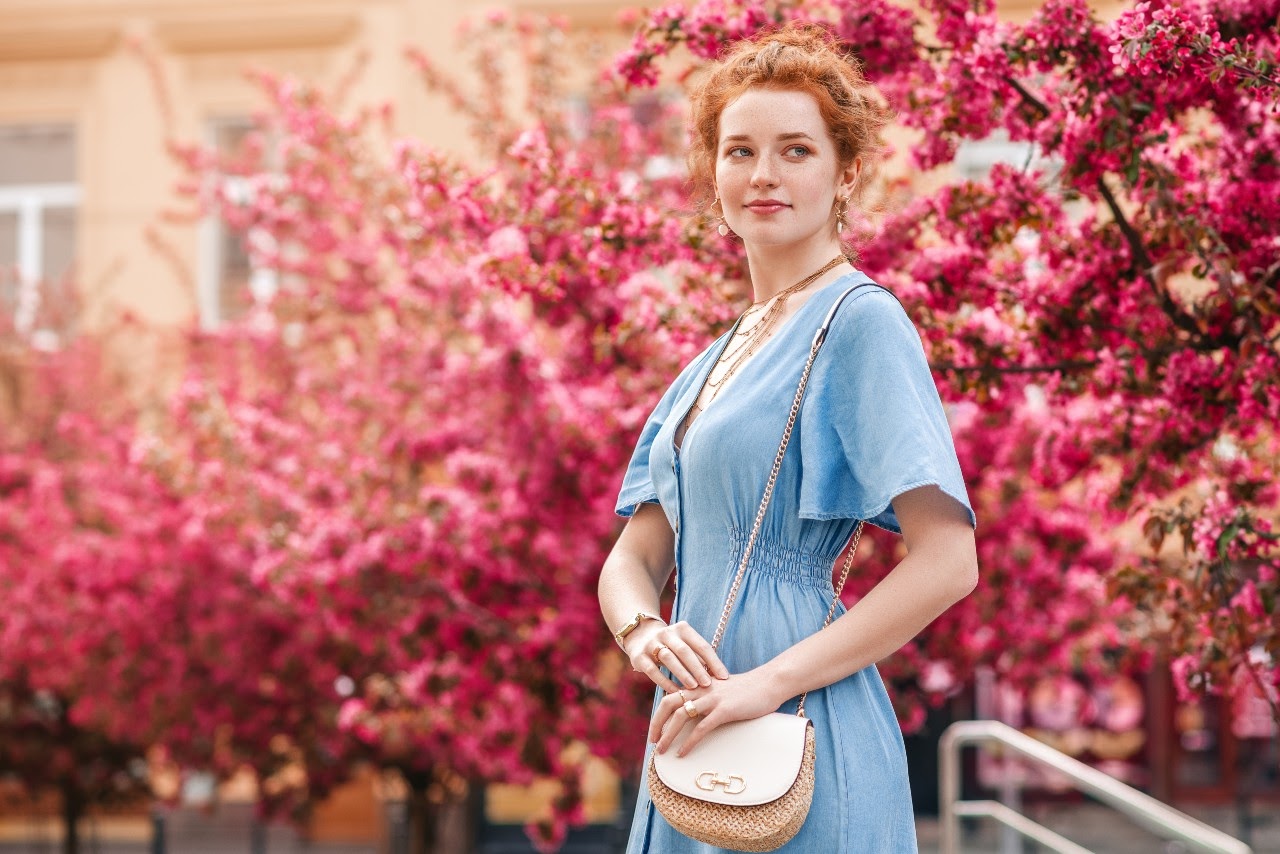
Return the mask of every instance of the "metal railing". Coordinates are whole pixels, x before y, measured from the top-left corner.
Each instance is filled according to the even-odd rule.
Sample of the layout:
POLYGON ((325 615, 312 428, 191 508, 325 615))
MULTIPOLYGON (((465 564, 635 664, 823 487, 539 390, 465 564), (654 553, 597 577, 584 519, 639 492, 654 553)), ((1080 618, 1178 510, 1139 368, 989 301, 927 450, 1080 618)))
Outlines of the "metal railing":
POLYGON ((941 854, 960 854, 960 817, 988 817, 1018 833, 1062 854, 1089 854, 1088 850, 1030 819, 1007 804, 988 800, 961 800, 961 775, 960 750, 967 745, 999 744, 1006 753, 1013 753, 1056 772, 1073 783, 1076 788, 1124 814, 1161 837, 1182 842, 1193 850, 1223 854, 1252 854, 1248 845, 1153 798, 1005 724, 995 721, 963 721, 952 724, 942 735, 939 746, 941 854))

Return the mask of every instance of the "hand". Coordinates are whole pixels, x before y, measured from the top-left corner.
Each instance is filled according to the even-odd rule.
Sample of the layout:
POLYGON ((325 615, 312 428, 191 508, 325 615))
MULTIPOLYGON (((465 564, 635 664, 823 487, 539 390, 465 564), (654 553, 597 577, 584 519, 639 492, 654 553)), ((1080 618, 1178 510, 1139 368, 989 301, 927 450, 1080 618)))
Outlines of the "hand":
POLYGON ((739 720, 751 720, 775 711, 788 698, 775 696, 776 681, 768 679, 757 669, 743 674, 734 675, 724 680, 716 680, 709 687, 672 692, 660 701, 651 722, 648 735, 651 742, 656 742, 656 749, 660 754, 670 747, 685 726, 693 727, 678 751, 679 756, 687 755, 705 736, 723 724, 739 720), (685 708, 685 702, 692 702, 697 713, 697 718, 690 717, 685 708))
POLYGON ((680 687, 693 688, 710 686, 714 679, 727 679, 730 674, 708 642, 688 623, 681 621, 668 626, 655 623, 646 623, 632 632, 625 640, 624 647, 635 670, 643 673, 666 692, 676 692, 680 687), (666 667, 674 678, 668 678, 661 668, 666 667))

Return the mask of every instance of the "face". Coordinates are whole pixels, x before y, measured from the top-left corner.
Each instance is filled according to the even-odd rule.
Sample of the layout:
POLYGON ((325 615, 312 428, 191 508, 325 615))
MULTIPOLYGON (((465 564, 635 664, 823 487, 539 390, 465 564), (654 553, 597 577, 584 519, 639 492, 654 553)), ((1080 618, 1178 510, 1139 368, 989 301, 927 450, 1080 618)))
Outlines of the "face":
POLYGON ((725 107, 721 114, 715 174, 716 186, 726 224, 750 246, 784 246, 836 239, 834 207, 836 200, 847 193, 851 175, 856 177, 856 166, 841 170, 835 143, 821 115, 815 98, 806 92, 751 88, 725 107))

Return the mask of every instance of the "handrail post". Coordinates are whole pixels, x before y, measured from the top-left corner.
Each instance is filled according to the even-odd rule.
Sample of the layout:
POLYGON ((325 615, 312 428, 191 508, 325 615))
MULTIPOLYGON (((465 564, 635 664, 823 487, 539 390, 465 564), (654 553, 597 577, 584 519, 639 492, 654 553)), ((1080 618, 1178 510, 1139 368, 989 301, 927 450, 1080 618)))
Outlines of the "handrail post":
POLYGON ((940 854, 959 854, 959 819, 955 806, 960 796, 961 786, 959 746, 956 732, 949 728, 942 735, 939 742, 940 796, 940 854))
MULTIPOLYGON (((1018 813, 1024 813, 1020 786, 1014 778, 1015 762, 1011 756, 1005 755, 999 763, 1001 773, 999 801, 1018 813)), ((1000 854, 1022 854, 1024 848, 1022 835, 1013 827, 1001 825, 1000 854)))

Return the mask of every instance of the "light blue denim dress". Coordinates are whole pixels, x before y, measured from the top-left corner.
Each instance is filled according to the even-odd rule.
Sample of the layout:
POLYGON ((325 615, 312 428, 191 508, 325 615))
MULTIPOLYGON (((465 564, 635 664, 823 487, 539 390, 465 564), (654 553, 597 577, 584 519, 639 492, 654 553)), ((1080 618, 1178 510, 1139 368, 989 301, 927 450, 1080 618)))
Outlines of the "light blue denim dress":
MULTIPOLYGON (((833 565, 859 518, 900 534, 891 499, 907 490, 932 483, 971 510, 948 424, 915 328, 895 298, 877 285, 856 289, 840 306, 813 369, 803 406, 735 608, 718 652, 732 673, 759 666, 821 627, 833 594, 833 565)), ((771 338, 694 422, 677 450, 674 435, 726 341, 728 332, 690 363, 663 396, 645 426, 624 479, 616 512, 629 517, 642 502, 659 502, 675 533, 676 597, 673 619, 687 621, 707 639, 712 637, 759 504, 813 336, 836 299, 850 287, 871 280, 856 271, 816 292, 771 338)), ((816 796, 804 827, 781 851, 814 854, 916 852, 916 840, 902 734, 877 668, 871 666, 808 697, 805 710, 817 730, 816 796)), ((652 806, 643 779, 627 850, 631 854, 707 854, 722 850, 691 840, 672 828, 652 806)), ((794 698, 781 710, 795 712, 794 698)))

